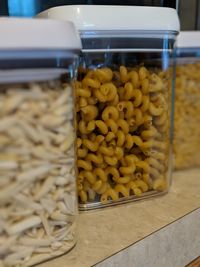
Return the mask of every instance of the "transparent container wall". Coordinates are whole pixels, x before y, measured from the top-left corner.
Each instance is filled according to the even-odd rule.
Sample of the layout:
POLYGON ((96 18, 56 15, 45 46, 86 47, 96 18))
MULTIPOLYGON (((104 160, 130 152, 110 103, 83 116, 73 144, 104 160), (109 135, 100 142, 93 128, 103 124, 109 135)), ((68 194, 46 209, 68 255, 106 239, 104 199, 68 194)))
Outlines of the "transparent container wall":
POLYGON ((74 73, 74 66, 70 65, 68 70, 64 69, 24 69, 6 70, 0 71, 0 183, 0 266, 31 266, 67 252, 76 244, 76 238, 75 218, 77 211, 74 139, 75 138, 73 100, 73 94, 71 80, 74 73))
POLYGON ((191 50, 187 49, 178 51, 177 59, 176 76, 176 92, 174 133, 174 142, 175 164, 176 169, 180 169, 200 166, 200 61, 199 54, 200 50, 199 48, 191 50))
POLYGON ((81 210, 97 208, 140 199, 167 192, 170 182, 170 161, 172 118, 173 106, 171 86, 172 78, 169 68, 173 67, 173 62, 171 58, 174 36, 150 34, 127 34, 120 37, 116 35, 107 38, 104 34, 102 38, 82 36, 83 47, 82 64, 79 70, 78 80, 76 84, 77 135, 78 177, 78 184, 79 206, 81 210))

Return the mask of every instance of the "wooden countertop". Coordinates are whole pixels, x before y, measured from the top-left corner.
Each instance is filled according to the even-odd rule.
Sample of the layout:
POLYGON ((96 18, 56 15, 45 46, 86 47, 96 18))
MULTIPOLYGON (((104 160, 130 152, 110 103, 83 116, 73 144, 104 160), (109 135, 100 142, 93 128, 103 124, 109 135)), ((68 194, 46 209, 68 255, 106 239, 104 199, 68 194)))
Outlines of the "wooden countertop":
POLYGON ((182 267, 189 263, 200 255, 200 169, 192 169, 174 173, 172 187, 168 194, 154 198, 139 201, 123 205, 103 209, 80 214, 78 221, 79 240, 76 247, 70 253, 55 259, 39 265, 39 267, 87 267, 91 266, 104 267, 131 266, 142 267, 148 265, 142 265, 141 262, 147 262, 149 267, 171 267, 182 267), (178 254, 181 250, 182 256, 178 254), (124 260, 129 260, 125 264, 124 260), (157 255, 160 249, 159 256, 157 255))

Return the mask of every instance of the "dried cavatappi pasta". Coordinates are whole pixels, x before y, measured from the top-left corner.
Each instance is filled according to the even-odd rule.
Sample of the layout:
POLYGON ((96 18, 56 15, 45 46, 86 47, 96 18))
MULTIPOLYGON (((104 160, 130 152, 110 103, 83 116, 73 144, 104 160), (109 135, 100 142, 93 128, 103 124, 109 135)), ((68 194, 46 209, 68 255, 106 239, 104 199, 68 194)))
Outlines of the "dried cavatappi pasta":
POLYGON ((64 253, 71 249, 76 244, 75 227, 75 216, 77 211, 76 202, 75 162, 74 143, 75 133, 73 123, 73 111, 72 104, 73 100, 72 87, 67 84, 63 84, 58 80, 41 83, 9 85, 0 85, 0 266, 7 267, 22 267, 31 266, 64 253))
POLYGON ((167 190, 167 180, 166 176, 168 167, 169 135, 169 100, 168 83, 163 77, 163 73, 158 71, 156 72, 141 66, 129 69, 124 66, 120 66, 118 70, 113 70, 109 68, 102 68, 90 70, 83 74, 81 79, 75 82, 76 96, 77 126, 77 133, 78 177, 77 181, 80 204, 96 203, 100 202, 104 204, 121 200, 144 196, 155 193, 162 192, 167 190))
POLYGON ((175 165, 176 169, 186 168, 191 167, 200 166, 200 62, 197 63, 181 65, 177 66, 176 73, 176 93, 175 112, 174 135, 174 143, 175 161, 175 165))

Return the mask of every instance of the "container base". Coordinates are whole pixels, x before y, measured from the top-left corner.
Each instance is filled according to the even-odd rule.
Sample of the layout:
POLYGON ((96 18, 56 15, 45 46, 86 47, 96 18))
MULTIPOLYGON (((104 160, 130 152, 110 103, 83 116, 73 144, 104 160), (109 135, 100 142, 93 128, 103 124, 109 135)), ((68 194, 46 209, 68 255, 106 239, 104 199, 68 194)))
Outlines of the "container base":
POLYGON ((128 197, 123 197, 116 201, 109 200, 106 204, 102 204, 101 202, 83 204, 79 204, 79 211, 87 211, 95 209, 105 208, 106 207, 118 205, 127 203, 135 201, 137 201, 145 199, 152 197, 160 196, 165 194, 168 193, 169 189, 161 192, 156 191, 152 191, 144 193, 141 197, 136 197, 135 195, 128 197))

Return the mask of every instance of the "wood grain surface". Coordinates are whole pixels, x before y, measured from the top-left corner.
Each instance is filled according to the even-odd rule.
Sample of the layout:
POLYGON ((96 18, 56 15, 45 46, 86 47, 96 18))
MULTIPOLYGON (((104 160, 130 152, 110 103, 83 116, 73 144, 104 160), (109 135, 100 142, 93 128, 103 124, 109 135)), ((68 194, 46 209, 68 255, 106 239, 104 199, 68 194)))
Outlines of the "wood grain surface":
POLYGON ((200 267, 200 257, 197 258, 197 259, 193 261, 188 265, 185 267, 200 267))

